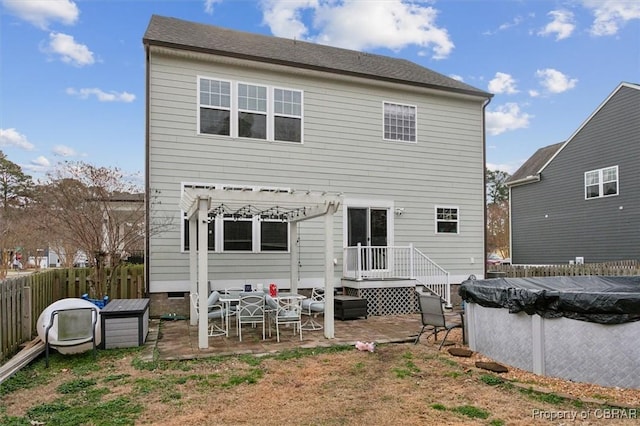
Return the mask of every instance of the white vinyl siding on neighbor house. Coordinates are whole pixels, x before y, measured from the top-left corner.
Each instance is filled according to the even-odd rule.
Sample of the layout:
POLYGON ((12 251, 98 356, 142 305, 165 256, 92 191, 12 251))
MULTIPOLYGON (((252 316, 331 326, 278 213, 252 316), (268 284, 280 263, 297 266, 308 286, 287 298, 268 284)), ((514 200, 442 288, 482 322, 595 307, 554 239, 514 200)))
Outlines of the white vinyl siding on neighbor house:
POLYGON ((435 206, 435 224, 436 222, 435 232, 438 234, 446 234, 444 233, 459 234, 459 211, 458 207, 444 206, 435 206))
POLYGON ((585 172, 585 199, 604 197, 618 195, 618 166, 609 167, 585 172))
MULTIPOLYGON (((482 262, 470 264, 468 259, 484 257, 482 130, 482 99, 469 99, 418 90, 412 87, 402 90, 398 86, 382 87, 362 79, 356 81, 322 77, 293 68, 291 72, 260 69, 258 65, 218 63, 165 55, 151 55, 150 62, 149 189, 156 199, 150 205, 152 216, 174 218, 170 228, 150 237, 150 291, 188 289, 189 253, 181 251, 180 185, 184 182, 232 182, 246 187, 261 186, 313 192, 343 193, 346 199, 372 200, 374 207, 394 206, 405 210, 401 216, 394 216, 389 243, 400 246, 413 245, 455 276, 482 275, 482 262), (198 101, 197 76, 216 76, 219 80, 236 81, 270 88, 293 87, 302 95, 304 143, 271 143, 267 140, 196 134, 198 101), (397 100, 416 107, 421 119, 415 123, 420 143, 388 142, 381 138, 382 107, 385 100, 397 100), (457 206, 464 214, 464 232, 453 239, 434 234, 434 205, 457 206)), ((222 251, 222 229, 214 228, 220 251, 210 254, 209 274, 216 281, 250 280, 287 286, 290 274, 290 252, 265 250, 271 243, 261 243, 254 252, 222 251)), ((316 219, 299 223, 299 264, 301 288, 323 284, 325 252, 322 221, 316 219)), ((342 271, 344 205, 334 217, 334 255, 337 259, 336 279, 340 279, 342 271)), ((253 228, 254 248, 263 232, 253 228)))
POLYGON ((417 122, 417 117, 416 106, 399 104, 395 103, 383 102, 383 139, 388 140, 392 140, 408 142, 416 142, 417 138, 416 130, 417 122))
POLYGON ((219 135, 242 138, 259 139, 271 141, 294 142, 303 143, 303 94, 301 90, 287 89, 245 82, 239 82, 198 76, 199 111, 198 120, 198 134, 219 135))

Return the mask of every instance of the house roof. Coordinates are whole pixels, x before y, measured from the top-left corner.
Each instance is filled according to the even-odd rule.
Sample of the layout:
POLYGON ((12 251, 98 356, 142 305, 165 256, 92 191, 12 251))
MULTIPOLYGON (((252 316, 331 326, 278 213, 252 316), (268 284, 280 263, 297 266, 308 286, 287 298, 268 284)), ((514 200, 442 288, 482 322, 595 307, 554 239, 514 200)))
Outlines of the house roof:
POLYGON ((563 146, 564 142, 554 144, 538 149, 506 182, 507 185, 513 185, 519 182, 523 183, 531 178, 537 177, 544 167, 559 149, 563 146))
POLYGON ((295 40, 244 32, 162 16, 153 15, 143 38, 144 44, 206 53, 281 65, 405 84, 433 89, 490 98, 494 95, 406 60, 295 40))
POLYGON ((609 101, 614 95, 624 87, 637 90, 640 90, 640 85, 626 82, 622 82, 616 88, 598 107, 565 142, 558 143, 541 148, 536 151, 533 156, 528 159, 505 183, 509 186, 514 186, 537 181, 540 179, 540 175, 547 166, 574 138, 582 129, 609 101))

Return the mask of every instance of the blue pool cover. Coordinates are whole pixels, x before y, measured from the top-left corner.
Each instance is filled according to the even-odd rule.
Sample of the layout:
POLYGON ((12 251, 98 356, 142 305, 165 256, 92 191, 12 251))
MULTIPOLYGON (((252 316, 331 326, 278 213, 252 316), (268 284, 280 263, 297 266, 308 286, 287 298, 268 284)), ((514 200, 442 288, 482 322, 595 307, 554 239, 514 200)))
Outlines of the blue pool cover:
POLYGON ((510 313, 524 312, 530 315, 537 314, 545 318, 565 317, 578 320, 606 324, 618 324, 640 320, 640 276, 624 277, 580 276, 565 277, 500 278, 480 280, 469 279, 461 283, 459 294, 465 302, 476 303, 484 307, 495 308, 507 308, 510 313))

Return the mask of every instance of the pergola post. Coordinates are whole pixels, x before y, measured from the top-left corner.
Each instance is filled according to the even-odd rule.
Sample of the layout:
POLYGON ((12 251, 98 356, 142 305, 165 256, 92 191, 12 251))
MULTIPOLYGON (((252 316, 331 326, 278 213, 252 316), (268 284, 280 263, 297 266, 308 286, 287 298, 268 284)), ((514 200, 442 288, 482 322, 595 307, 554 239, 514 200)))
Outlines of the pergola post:
POLYGON ((198 321, 197 312, 194 305, 191 301, 191 294, 197 294, 198 292, 197 284, 198 280, 197 274, 198 270, 198 265, 197 250, 195 243, 197 240, 197 222, 198 218, 196 215, 192 215, 189 219, 189 229, 185 232, 188 232, 190 244, 189 251, 189 260, 190 282, 190 325, 196 325, 198 321))
MULTIPOLYGON (((200 349, 204 349, 208 348, 208 311, 207 307, 208 303, 208 240, 207 236, 208 230, 208 214, 209 198, 199 198, 197 215, 198 219, 198 236, 197 243, 198 251, 197 255, 198 261, 198 303, 199 307, 198 326, 198 340, 200 349)), ((195 241, 190 241, 190 247, 194 245, 195 241)))
POLYGON ((334 338, 334 285, 333 281, 334 277, 334 264, 333 260, 334 256, 333 239, 333 215, 336 210, 336 205, 331 205, 324 216, 325 240, 325 286, 324 333, 326 338, 330 339, 334 338))
POLYGON ((299 248, 297 243, 298 237, 298 232, 299 222, 290 222, 289 236, 290 258, 290 288, 292 293, 297 293, 297 288, 299 279, 298 268, 299 248))

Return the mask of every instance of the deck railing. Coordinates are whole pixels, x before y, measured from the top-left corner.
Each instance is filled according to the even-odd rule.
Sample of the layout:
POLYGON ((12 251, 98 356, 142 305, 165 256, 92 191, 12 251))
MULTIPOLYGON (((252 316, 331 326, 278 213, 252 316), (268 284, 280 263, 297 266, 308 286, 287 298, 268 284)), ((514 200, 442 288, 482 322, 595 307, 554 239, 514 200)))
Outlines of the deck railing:
POLYGON ((422 285, 440 296, 450 305, 450 288, 449 273, 412 245, 404 246, 363 246, 359 243, 357 246, 344 248, 343 265, 343 274, 345 278, 357 280, 411 279, 416 281, 416 285, 422 285))

